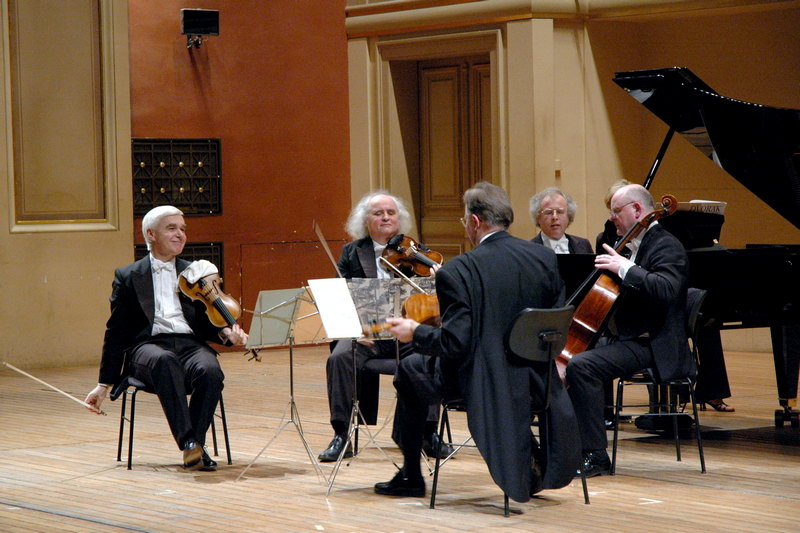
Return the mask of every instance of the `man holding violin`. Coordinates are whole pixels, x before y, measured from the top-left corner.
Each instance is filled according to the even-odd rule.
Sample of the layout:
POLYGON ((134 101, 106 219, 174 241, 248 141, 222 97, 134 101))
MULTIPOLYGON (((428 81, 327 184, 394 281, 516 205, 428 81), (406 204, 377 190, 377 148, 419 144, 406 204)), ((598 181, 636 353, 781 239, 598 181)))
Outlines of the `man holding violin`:
POLYGON ((555 253, 541 245, 514 237, 507 232, 514 215, 508 195, 498 186, 482 181, 464 193, 465 214, 462 222, 474 249, 449 261, 436 273, 436 286, 441 312, 441 327, 426 325, 407 318, 390 318, 391 333, 403 342, 411 342, 419 353, 402 360, 395 377, 404 460, 402 469, 389 481, 375 484, 374 491, 382 495, 417 497, 425 495, 425 484, 421 472, 419 455, 427 406, 443 399, 464 398, 470 432, 488 466, 493 479, 510 498, 523 502, 544 488, 558 488, 570 483, 580 460, 579 438, 570 400, 558 378, 551 376, 552 390, 546 452, 541 454, 531 432, 531 406, 542 408, 547 371, 513 363, 506 355, 503 339, 517 314, 525 308, 551 308, 564 305, 564 285, 559 275, 555 253))
POLYGON ((178 276, 190 263, 177 257, 183 250, 186 240, 186 225, 181 211, 173 206, 159 206, 149 211, 142 220, 142 232, 150 254, 138 261, 116 270, 110 299, 111 313, 105 334, 98 384, 86 397, 86 403, 99 409, 111 388, 118 385, 129 375, 143 382, 159 397, 175 441, 183 452, 184 468, 212 471, 217 465, 203 449, 206 433, 211 422, 222 390, 224 377, 215 352, 208 346, 207 341, 241 346, 247 342, 247 335, 238 324, 221 328, 212 324, 202 302, 195 302, 178 291, 178 276), (187 402, 187 394, 191 394, 191 402, 187 402))
MULTIPOLYGON (((344 278, 388 278, 392 276, 380 259, 392 237, 407 233, 411 226, 411 217, 402 200, 380 189, 366 194, 351 211, 345 230, 354 240, 344 246, 336 268, 344 278)), ((355 369, 351 342, 334 342, 326 367, 330 419, 335 435, 328 448, 319 455, 320 462, 332 462, 337 460, 346 444, 353 399, 353 373, 361 368, 367 360, 374 358, 388 359, 403 358, 413 352, 411 345, 388 340, 373 341, 356 345, 355 369)), ((359 388, 359 405, 362 416, 367 424, 375 424, 377 417, 378 391, 378 374, 366 375, 361 373, 359 388)), ((431 454, 437 449, 435 440, 439 403, 431 406, 428 418, 429 422, 425 446, 425 450, 431 454)), ((351 449, 346 449, 344 457, 352 456, 351 449)), ((432 273, 438 268, 438 264, 431 269, 432 273)))

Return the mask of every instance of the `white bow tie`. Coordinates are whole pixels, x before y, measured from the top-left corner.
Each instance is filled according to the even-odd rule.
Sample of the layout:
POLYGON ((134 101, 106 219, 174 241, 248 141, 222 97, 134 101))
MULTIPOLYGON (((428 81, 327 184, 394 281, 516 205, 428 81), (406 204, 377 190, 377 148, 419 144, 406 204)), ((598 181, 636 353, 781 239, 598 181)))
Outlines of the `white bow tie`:
POLYGON ((174 267, 173 263, 169 262, 163 262, 157 259, 153 259, 152 264, 152 268, 154 272, 158 272, 162 270, 174 271, 174 267))

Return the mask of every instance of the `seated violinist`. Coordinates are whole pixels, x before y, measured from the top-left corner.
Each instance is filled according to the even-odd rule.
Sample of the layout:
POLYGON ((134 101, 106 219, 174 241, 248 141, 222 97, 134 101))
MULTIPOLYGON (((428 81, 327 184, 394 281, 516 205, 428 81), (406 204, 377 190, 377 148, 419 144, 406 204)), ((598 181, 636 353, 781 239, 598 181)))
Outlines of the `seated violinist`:
POLYGON ((220 328, 211 323, 202 301, 194 302, 178 290, 178 277, 191 263, 177 257, 183 250, 186 240, 186 225, 181 211, 173 206, 159 206, 148 212, 142 220, 142 232, 150 253, 140 260, 116 270, 110 299, 111 311, 105 334, 98 384, 86 397, 86 403, 98 409, 112 388, 128 374, 148 385, 159 397, 175 441, 183 452, 184 468, 214 471, 217 465, 204 450, 205 435, 212 420, 223 386, 223 375, 215 351, 205 343, 210 341, 232 345, 247 343, 247 335, 238 324, 220 328), (191 402, 187 401, 187 394, 191 394, 191 402))
MULTIPOLYGON (((380 260, 389 240, 399 234, 405 234, 411 227, 410 214, 401 200, 385 191, 379 190, 365 195, 352 210, 346 224, 347 233, 355 240, 344 246, 337 267, 344 278, 388 278, 393 277, 380 260)), ((340 341, 333 344, 326 366, 330 419, 335 435, 328 448, 319 455, 320 462, 335 462, 346 445, 352 407, 354 362, 351 342, 340 341)), ((389 340, 378 340, 367 344, 357 343, 355 355, 356 364, 359 369, 371 358, 393 359, 397 357, 403 358, 413 352, 410 345, 389 340)), ((366 424, 375 424, 377 416, 378 390, 377 375, 371 381, 362 375, 359 389, 359 401, 360 411, 366 424)), ((436 431, 439 404, 430 405, 425 435, 425 451, 431 455, 436 451, 436 431)), ((349 445, 344 457, 353 456, 349 445)))

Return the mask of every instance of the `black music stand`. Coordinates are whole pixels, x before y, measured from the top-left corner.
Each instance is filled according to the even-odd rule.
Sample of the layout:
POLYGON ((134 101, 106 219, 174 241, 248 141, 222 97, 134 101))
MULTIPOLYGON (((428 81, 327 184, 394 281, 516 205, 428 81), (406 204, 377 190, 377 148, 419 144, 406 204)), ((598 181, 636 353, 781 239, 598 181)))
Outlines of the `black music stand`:
POLYGON ((312 343, 321 341, 321 326, 312 324, 306 331, 298 332, 298 323, 318 314, 306 287, 298 289, 291 289, 260 291, 249 335, 247 347, 252 355, 251 359, 260 360, 258 353, 263 347, 289 345, 289 381, 290 397, 274 435, 239 475, 237 482, 290 423, 294 425, 318 477, 322 477, 327 482, 326 477, 304 434, 294 395, 293 348, 297 343, 294 335, 298 334, 301 343, 312 343))

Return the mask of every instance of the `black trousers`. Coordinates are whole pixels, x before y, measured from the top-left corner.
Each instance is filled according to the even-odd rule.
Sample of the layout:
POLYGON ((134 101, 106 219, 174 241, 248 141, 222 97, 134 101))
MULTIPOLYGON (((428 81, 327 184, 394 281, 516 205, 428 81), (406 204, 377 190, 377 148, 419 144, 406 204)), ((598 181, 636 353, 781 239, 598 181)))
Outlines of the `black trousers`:
POLYGON ((180 447, 191 438, 203 445, 223 388, 224 375, 217 359, 217 354, 204 342, 191 335, 170 334, 157 336, 133 349, 130 356, 130 371, 132 376, 143 382, 156 393, 159 399, 176 443, 180 447), (191 401, 187 400, 187 395, 191 395, 191 401))
POLYGON ((419 458, 422 447, 430 406, 434 405, 439 406, 446 393, 453 392, 447 396, 458 396, 457 390, 452 390, 444 385, 439 358, 418 354, 412 354, 401 361, 394 378, 394 383, 398 396, 395 425, 404 457, 404 467, 406 474, 416 476, 419 472, 419 458))
POLYGON ((567 368, 568 391, 576 414, 581 437, 582 449, 588 451, 606 449, 608 444, 604 420, 604 387, 615 378, 626 376, 655 365, 648 339, 636 339, 626 341, 618 341, 574 355, 567 368))
MULTIPOLYGON (((395 359, 399 356, 401 360, 414 353, 411 344, 400 343, 390 340, 377 340, 371 345, 355 343, 355 368, 352 341, 340 340, 334 346, 326 364, 327 384, 331 424, 336 432, 347 431, 352 408, 354 368, 361 369, 367 360, 374 358, 387 359, 395 359)), ((359 407, 366 424, 375 424, 377 417, 378 393, 377 375, 370 376, 360 372, 359 377, 362 381, 359 386, 359 407)), ((438 420, 438 402, 430 408, 429 420, 435 424, 438 420)))
POLYGON ((719 329, 714 327, 704 327, 699 330, 698 347, 698 354, 699 364, 696 388, 697 402, 705 402, 710 400, 730 398, 731 394, 719 329))

